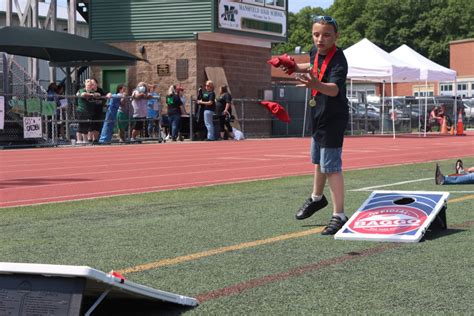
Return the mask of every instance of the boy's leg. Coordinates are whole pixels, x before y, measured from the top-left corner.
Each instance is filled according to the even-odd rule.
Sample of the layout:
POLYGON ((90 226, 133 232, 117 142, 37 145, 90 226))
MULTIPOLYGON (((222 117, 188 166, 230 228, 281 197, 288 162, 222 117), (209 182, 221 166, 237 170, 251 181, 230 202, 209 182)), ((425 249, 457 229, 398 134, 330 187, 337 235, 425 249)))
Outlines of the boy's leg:
POLYGON ((329 187, 330 187, 332 202, 333 200, 333 213, 334 215, 338 213, 344 213, 344 182, 343 175, 340 171, 339 173, 332 173, 327 175, 329 187))
POLYGON ((300 220, 305 219, 311 216, 316 212, 321 209, 327 206, 328 202, 323 193, 326 180, 326 175, 321 172, 320 163, 321 154, 320 149, 321 149, 317 143, 314 139, 312 139, 311 146, 311 159, 314 166, 313 191, 311 195, 304 203, 300 208, 295 215, 296 219, 300 220))
POLYGON ((344 181, 342 171, 342 147, 338 148, 322 148, 321 153, 321 172, 326 174, 330 188, 333 205, 333 215, 328 224, 322 232, 323 235, 333 235, 347 222, 347 218, 344 212, 344 181))

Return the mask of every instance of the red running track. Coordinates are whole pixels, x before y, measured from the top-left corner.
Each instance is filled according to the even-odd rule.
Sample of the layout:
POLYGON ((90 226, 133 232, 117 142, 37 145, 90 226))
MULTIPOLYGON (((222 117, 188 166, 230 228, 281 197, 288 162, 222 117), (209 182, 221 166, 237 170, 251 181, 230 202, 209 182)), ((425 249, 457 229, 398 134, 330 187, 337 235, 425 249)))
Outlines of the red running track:
MULTIPOLYGON (((239 141, 197 142, 111 146, 96 146, 37 149, 6 150, 0 151, 0 207, 27 205, 156 191, 283 177, 287 176, 311 174, 313 170, 309 156, 310 138, 286 138, 282 139, 264 139, 239 141)), ((414 136, 393 138, 384 136, 347 137, 345 141, 343 162, 345 170, 414 163, 474 156, 474 134, 462 137, 446 136, 436 136, 422 137, 414 136)))

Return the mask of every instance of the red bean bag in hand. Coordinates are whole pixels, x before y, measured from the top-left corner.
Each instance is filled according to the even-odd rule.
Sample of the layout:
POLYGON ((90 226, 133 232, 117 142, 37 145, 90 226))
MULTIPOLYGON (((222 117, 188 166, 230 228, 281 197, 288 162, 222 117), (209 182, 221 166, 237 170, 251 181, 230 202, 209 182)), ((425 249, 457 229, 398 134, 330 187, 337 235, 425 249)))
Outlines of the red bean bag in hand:
POLYGON ((277 68, 281 66, 283 66, 288 69, 288 75, 290 75, 295 71, 296 63, 293 58, 293 57, 286 55, 288 54, 284 54, 278 57, 274 57, 266 62, 277 68))
POLYGON ((292 120, 291 119, 283 106, 276 102, 268 101, 261 101, 260 103, 266 107, 272 114, 280 120, 284 122, 288 123, 292 120))

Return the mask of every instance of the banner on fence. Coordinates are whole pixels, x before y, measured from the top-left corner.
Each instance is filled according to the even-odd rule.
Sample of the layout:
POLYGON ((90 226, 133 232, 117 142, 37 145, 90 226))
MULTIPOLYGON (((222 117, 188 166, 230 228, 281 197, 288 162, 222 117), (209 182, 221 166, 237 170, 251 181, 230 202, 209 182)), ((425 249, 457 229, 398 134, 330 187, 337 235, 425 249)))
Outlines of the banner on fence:
POLYGON ((24 138, 41 138, 42 136, 42 122, 41 117, 23 117, 24 134, 24 138))

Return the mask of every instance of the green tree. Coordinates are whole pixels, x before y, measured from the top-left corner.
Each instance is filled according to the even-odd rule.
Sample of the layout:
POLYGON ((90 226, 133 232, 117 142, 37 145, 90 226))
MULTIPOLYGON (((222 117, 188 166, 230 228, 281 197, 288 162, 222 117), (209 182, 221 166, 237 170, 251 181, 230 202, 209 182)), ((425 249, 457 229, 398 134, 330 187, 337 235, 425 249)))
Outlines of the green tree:
POLYGON ((274 45, 272 50, 273 54, 292 53, 297 46, 301 46, 302 51, 308 52, 312 46, 312 37, 311 33, 312 23, 312 17, 315 16, 324 14, 324 10, 320 7, 314 8, 309 7, 305 7, 295 14, 290 12, 288 18, 288 42, 275 44, 274 45))
MULTIPOLYGON (((470 38, 474 38, 474 1, 470 0, 336 0, 326 13, 334 17, 338 22, 340 33, 338 45, 344 49, 356 43, 362 39, 367 38, 389 53, 403 44, 407 45, 428 58, 445 66, 449 66, 449 41, 470 38)), ((289 13, 289 31, 288 42, 275 45, 273 53, 292 52, 296 46, 302 46, 303 50, 308 51, 312 44, 311 33, 311 15, 320 15, 325 13, 323 9, 306 7, 296 14, 289 13)))

